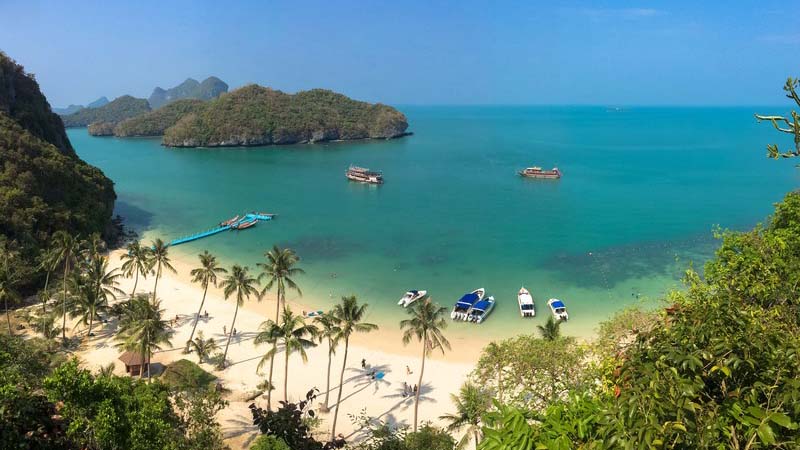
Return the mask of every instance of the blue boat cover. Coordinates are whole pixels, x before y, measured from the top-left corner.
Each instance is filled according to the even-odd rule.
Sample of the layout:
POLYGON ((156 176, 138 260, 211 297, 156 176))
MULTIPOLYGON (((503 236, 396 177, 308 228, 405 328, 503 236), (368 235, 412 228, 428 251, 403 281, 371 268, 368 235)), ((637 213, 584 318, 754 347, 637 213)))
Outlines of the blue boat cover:
POLYGON ((408 292, 410 292, 415 295, 419 294, 418 293, 418 291, 416 290, 411 290, 408 292))
POLYGON ((462 296, 462 297, 456 304, 456 306, 463 307, 471 307, 475 301, 479 298, 477 294, 473 293, 472 293, 462 296))
POLYGON ((491 302, 487 300, 481 300, 473 306, 473 309, 478 309, 484 311, 488 308, 491 302))
POLYGON ((375 378, 379 380, 384 378, 385 374, 384 372, 378 372, 375 376, 375 378))
POLYGON ((565 306, 563 302, 559 300, 552 302, 551 306, 554 308, 565 308, 565 306))

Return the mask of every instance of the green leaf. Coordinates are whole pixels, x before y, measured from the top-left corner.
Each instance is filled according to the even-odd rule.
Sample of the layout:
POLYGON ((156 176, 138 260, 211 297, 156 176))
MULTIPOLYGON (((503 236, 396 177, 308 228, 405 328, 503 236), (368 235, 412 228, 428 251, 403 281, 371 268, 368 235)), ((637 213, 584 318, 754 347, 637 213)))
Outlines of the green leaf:
POLYGON ((763 422, 757 429, 757 433, 762 442, 767 445, 771 445, 776 442, 774 434, 771 428, 767 422, 763 422))

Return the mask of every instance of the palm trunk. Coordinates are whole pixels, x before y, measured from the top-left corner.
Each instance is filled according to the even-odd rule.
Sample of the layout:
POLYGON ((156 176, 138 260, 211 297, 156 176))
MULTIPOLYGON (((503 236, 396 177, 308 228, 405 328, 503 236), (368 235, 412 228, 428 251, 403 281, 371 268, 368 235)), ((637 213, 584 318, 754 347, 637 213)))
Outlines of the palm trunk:
POLYGON ((62 341, 66 342, 66 337, 65 333, 66 327, 66 314, 67 310, 66 306, 67 292, 67 279, 69 267, 69 262, 65 261, 64 273, 63 288, 62 310, 63 315, 62 326, 62 341))
POLYGON ((474 432, 475 450, 478 450, 479 438, 479 433, 476 429, 474 432))
POLYGON ((7 321, 9 333, 9 335, 13 335, 12 326, 11 326, 9 309, 8 306, 8 300, 7 295, 4 295, 5 312, 6 314, 7 321))
MULTIPOLYGON (((267 405, 269 410, 271 406, 272 379, 272 376, 275 356, 277 347, 277 342, 273 346, 272 354, 270 360, 270 373, 269 378, 270 388, 267 395, 268 404, 267 405)), ((282 285, 279 280, 278 285, 278 290, 276 298, 277 302, 276 309, 276 314, 275 323, 278 324, 280 317, 280 308, 282 293, 282 285)))
POLYGON ((46 281, 44 287, 44 293, 42 301, 42 314, 45 315, 46 313, 46 305, 48 297, 48 290, 49 280, 51 273, 49 270, 46 275, 46 281))
POLYGON ((324 405, 325 410, 328 410, 329 397, 330 389, 330 376, 332 360, 332 346, 330 338, 328 340, 329 345, 328 358, 327 372, 326 383, 326 391, 324 405))
POLYGON ((274 360, 275 350, 276 346, 274 344, 273 348, 270 365, 270 369, 268 379, 269 384, 268 388, 267 397, 267 410, 269 411, 271 408, 271 395, 273 388, 272 379, 273 381, 273 376, 274 360))
POLYGON ((161 264, 159 261, 156 275, 155 282, 153 292, 153 304, 155 304, 156 300, 156 294, 158 283, 161 273, 161 264))
POLYGON ((340 377, 340 381, 339 390, 337 396, 337 402, 332 425, 331 436, 330 440, 332 441, 336 438, 336 433, 335 433, 338 414, 340 404, 343 390, 343 380, 346 367, 349 343, 349 335, 345 340, 345 346, 344 357, 340 377))
POLYGON ((288 348, 285 348, 285 363, 284 386, 284 401, 288 403, 288 371, 289 357, 289 353, 288 348))
POLYGON ((94 312, 93 308, 91 312, 90 319, 87 334, 87 341, 89 338, 90 340, 92 327, 93 323, 94 312))
POLYGON ((239 303, 238 298, 237 300, 234 317, 232 323, 231 327, 228 334, 228 337, 223 357, 221 364, 224 369, 225 366, 227 353, 232 335, 233 334, 233 330, 238 312, 239 303))
POLYGON ((148 348, 147 353, 147 378, 149 384, 151 381, 151 352, 148 348))
POLYGON ((420 372, 419 381, 417 387, 415 402, 414 417, 414 424, 413 431, 416 432, 417 431, 418 417, 418 410, 421 388, 422 390, 422 383, 425 365, 426 356, 427 348, 426 349, 427 341, 427 332, 424 332, 422 341, 423 345, 422 363, 420 372))
POLYGON ((135 281, 130 297, 130 299, 133 299, 135 295, 136 289, 138 284, 139 270, 137 269, 135 273, 135 281))
POLYGON ((207 294, 208 284, 206 284, 200 306, 197 313, 191 333, 186 345, 185 353, 189 353, 189 348, 193 338, 199 319, 201 312, 203 308, 205 299, 207 294))

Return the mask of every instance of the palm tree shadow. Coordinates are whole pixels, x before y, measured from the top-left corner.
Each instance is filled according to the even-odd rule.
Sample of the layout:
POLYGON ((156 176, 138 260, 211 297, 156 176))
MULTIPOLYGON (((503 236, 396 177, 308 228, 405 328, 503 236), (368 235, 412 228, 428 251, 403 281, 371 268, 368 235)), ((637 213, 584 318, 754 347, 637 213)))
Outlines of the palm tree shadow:
POLYGON ((243 444, 243 448, 249 448, 252 442, 260 435, 259 430, 253 423, 252 419, 241 415, 241 414, 227 421, 229 425, 224 426, 222 431, 225 439, 230 439, 242 436, 246 436, 243 444))

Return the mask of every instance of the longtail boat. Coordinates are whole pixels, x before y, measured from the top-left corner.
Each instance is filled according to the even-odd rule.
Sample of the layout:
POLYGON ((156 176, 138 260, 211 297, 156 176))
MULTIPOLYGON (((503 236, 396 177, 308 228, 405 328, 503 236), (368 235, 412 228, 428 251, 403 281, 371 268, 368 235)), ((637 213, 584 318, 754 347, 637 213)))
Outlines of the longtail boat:
POLYGON ((562 174, 558 168, 556 167, 550 170, 544 170, 539 167, 530 167, 525 169, 518 172, 520 176, 531 178, 553 179, 557 179, 561 178, 562 174))

